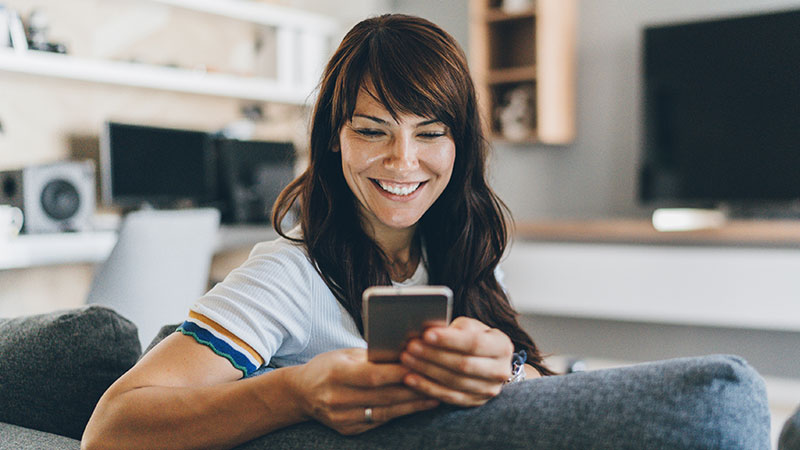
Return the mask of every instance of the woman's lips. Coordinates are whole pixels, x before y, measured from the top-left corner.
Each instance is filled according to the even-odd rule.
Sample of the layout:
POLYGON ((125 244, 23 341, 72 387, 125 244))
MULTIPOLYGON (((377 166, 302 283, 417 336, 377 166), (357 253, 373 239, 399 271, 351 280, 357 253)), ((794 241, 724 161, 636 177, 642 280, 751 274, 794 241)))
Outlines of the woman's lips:
POLYGON ((388 194, 394 197, 407 197, 411 196, 420 190, 420 189, 427 181, 417 182, 407 182, 401 183, 387 180, 383 180, 370 178, 370 179, 382 193, 388 194))

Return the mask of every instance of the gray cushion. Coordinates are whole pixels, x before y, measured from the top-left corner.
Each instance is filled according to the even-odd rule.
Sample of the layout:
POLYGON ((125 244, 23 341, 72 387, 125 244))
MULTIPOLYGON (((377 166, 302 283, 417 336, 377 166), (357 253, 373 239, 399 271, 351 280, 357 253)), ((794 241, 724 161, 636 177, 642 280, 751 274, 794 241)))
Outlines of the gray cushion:
POLYGON ((143 357, 146 354, 159 343, 164 339, 176 331, 180 324, 163 325, 157 334, 147 347, 142 354, 143 357))
POLYGON ((54 434, 13 425, 0 422, 0 449, 5 450, 40 450, 44 449, 53 450, 78 450, 80 447, 80 441, 78 440, 54 434))
POLYGON ((137 361, 141 350, 135 325, 108 308, 96 306, 87 307, 39 315, 0 320, 0 421, 79 439, 99 398, 110 385, 137 361))
POLYGON ((786 422, 781 433, 778 446, 779 450, 800 450, 800 408, 798 408, 793 415, 786 422))
POLYGON ((343 436, 318 423, 306 422, 279 430, 237 447, 242 450, 311 448, 320 449, 391 449, 432 448, 450 450, 469 448, 520 448, 550 450, 653 449, 667 450, 712 449, 769 450, 770 420, 765 385, 756 371, 739 357, 715 355, 706 357, 675 359, 619 368, 543 378, 508 385, 498 397, 478 408, 459 408, 448 406, 401 418, 358 436, 343 436))

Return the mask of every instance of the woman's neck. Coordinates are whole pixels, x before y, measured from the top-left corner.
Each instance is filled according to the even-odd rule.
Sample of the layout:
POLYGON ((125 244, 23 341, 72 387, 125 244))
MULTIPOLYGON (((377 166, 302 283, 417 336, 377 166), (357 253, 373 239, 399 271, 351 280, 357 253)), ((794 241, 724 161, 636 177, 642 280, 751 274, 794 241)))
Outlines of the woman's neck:
POLYGON ((402 281, 411 277, 415 271, 420 259, 420 250, 415 239, 416 226, 403 229, 394 229, 379 225, 371 224, 366 224, 365 230, 373 239, 381 249, 386 257, 387 269, 392 280, 397 281, 402 281))

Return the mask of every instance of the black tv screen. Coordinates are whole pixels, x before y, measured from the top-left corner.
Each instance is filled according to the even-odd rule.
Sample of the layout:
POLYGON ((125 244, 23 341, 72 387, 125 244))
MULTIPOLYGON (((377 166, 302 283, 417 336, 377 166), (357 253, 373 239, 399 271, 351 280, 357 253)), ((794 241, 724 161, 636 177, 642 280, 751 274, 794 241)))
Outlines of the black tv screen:
POLYGON ((755 206, 792 202, 800 199, 800 10, 649 27, 643 31, 644 125, 643 156, 639 182, 639 199, 650 204, 676 206, 717 206, 721 204, 755 206))
POLYGON ((174 206, 181 203, 200 204, 213 199, 216 195, 216 170, 214 148, 208 134, 201 131, 176 129, 108 122, 105 129, 101 157, 102 184, 104 203, 132 207, 148 204, 155 206, 174 206))

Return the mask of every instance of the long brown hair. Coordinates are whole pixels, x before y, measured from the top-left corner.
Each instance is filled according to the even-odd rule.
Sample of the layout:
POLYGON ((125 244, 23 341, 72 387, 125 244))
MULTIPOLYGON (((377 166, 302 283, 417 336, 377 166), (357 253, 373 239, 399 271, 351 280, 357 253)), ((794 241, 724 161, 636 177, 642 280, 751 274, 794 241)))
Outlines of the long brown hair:
POLYGON ((346 183, 341 169, 341 152, 337 152, 340 128, 353 117, 357 96, 367 80, 371 81, 372 93, 396 120, 401 112, 439 119, 450 129, 455 143, 456 153, 452 176, 445 190, 419 221, 417 235, 426 248, 430 284, 450 286, 454 293, 454 315, 471 317, 508 334, 517 350, 525 349, 531 365, 544 374, 552 374, 542 363, 542 356, 529 336, 519 325, 514 311, 494 272, 507 246, 510 212, 487 184, 485 171, 488 146, 482 132, 475 91, 463 52, 452 37, 433 23, 418 17, 396 14, 388 14, 362 21, 349 31, 325 68, 312 118, 310 142, 310 162, 308 168, 281 193, 274 208, 273 225, 281 236, 302 243, 323 279, 363 333, 361 294, 368 286, 391 284, 383 252, 361 228, 357 203, 346 183), (281 223, 294 205, 298 206, 303 239, 292 239, 282 230, 281 223))

